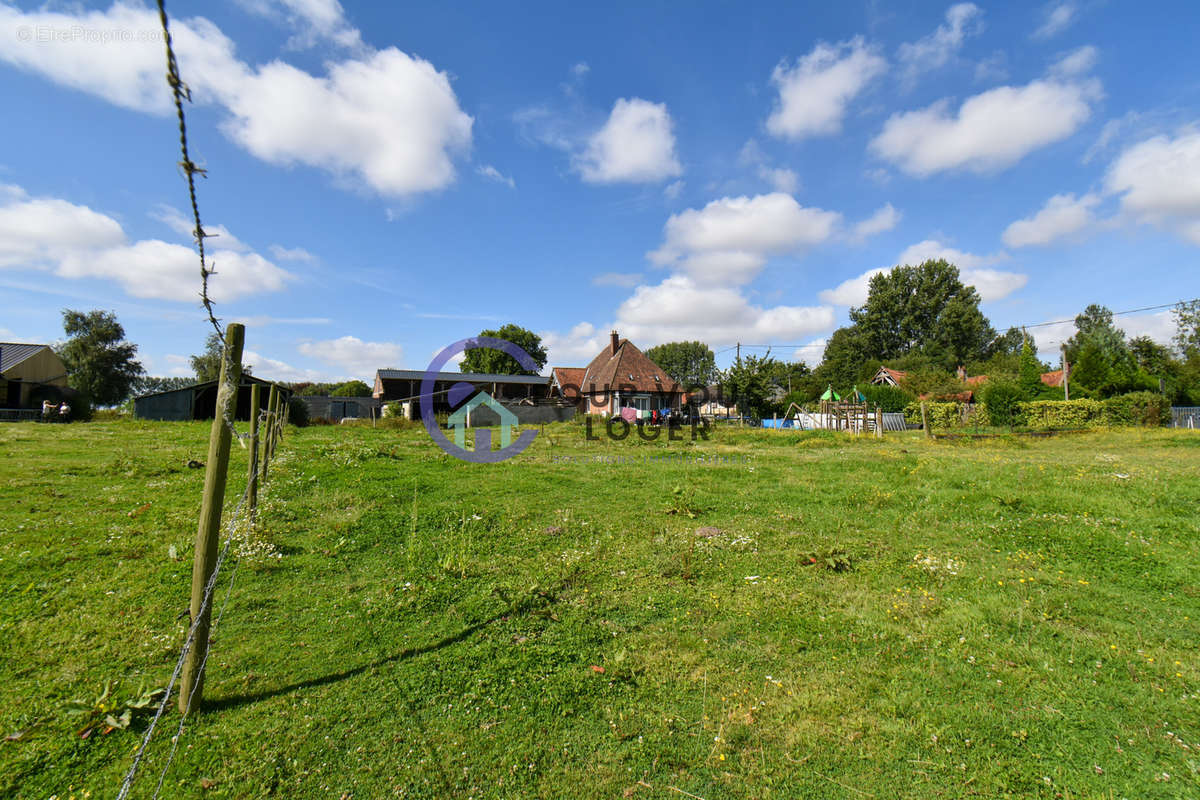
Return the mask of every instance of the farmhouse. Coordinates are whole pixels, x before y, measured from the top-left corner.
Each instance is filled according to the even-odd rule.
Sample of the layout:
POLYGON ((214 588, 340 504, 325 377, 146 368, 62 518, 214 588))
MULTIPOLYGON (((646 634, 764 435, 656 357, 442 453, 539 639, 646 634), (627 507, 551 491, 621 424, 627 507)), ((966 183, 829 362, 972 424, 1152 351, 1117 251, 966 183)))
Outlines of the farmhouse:
POLYGON ((61 359, 47 344, 0 343, 0 408, 9 409, 31 408, 43 399, 59 400, 63 397, 68 385, 67 381, 68 373, 61 359))
POLYGON ((680 409, 685 390, 663 370, 627 339, 621 339, 616 331, 612 331, 610 343, 584 368, 553 368, 555 388, 564 399, 578 402, 582 411, 591 414, 615 415, 623 408, 634 408, 641 416, 662 408, 680 409))
MULTIPOLYGON (((134 416, 140 419, 172 421, 182 421, 211 419, 215 416, 218 382, 214 380, 178 389, 153 393, 134 398, 134 416)), ((260 385, 261 402, 265 405, 271 382, 251 375, 242 375, 237 398, 236 420, 250 420, 250 386, 260 385)), ((292 390, 280 386, 278 389, 285 403, 292 397, 292 390)))

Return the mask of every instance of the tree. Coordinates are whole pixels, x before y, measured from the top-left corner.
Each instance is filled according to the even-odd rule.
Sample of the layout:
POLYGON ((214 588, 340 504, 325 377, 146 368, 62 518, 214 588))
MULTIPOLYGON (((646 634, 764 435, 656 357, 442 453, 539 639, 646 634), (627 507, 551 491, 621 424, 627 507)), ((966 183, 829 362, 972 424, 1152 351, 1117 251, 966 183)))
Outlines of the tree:
POLYGON ((850 318, 865 357, 886 361, 919 351, 946 369, 983 357, 996 336, 990 324, 979 309, 980 298, 975 289, 961 283, 957 267, 942 259, 926 261, 916 266, 899 266, 871 277, 868 300, 863 306, 851 309, 850 318))
POLYGON ((715 380, 717 375, 714 352, 705 344, 697 340, 687 342, 674 342, 658 345, 645 351, 645 355, 662 368, 675 381, 687 389, 705 388, 715 380))
POLYGON ((779 369, 779 361, 771 357, 769 351, 761 357, 752 355, 737 359, 722 376, 722 383, 727 397, 731 398, 737 405, 739 412, 760 418, 769 412, 776 393, 776 388, 771 378, 779 369))
POLYGON ((485 348, 473 348, 466 351, 460 367, 461 372, 512 375, 536 374, 545 366, 547 354, 538 335, 524 328, 510 323, 496 330, 482 330, 478 336, 505 340, 520 347, 532 358, 536 365, 536 370, 532 372, 523 368, 515 359, 501 351, 485 348))
POLYGON ((192 378, 177 376, 162 377, 146 376, 140 378, 136 381, 132 391, 139 395, 144 395, 184 388, 192 385, 196 382, 192 378))
POLYGON ((334 387, 330 393, 331 396, 346 397, 369 397, 372 393, 372 389, 365 382, 358 380, 351 380, 334 387))
POLYGON ((1162 377, 1175 372, 1178 366, 1172 357, 1169 348, 1156 342, 1148 336, 1139 336, 1129 341, 1128 345, 1130 352, 1139 368, 1154 376, 1162 377))
POLYGON ((1177 304, 1172 310, 1177 329, 1173 341, 1181 356, 1185 359, 1200 355, 1200 299, 1196 299, 1177 304))
POLYGON ((1043 365, 1037 358, 1033 346, 1032 338, 1026 338, 1022 346, 1019 361, 1019 369, 1018 384, 1021 392, 1025 395, 1025 399, 1033 399, 1040 391, 1044 385, 1041 381, 1040 377, 1043 371, 1043 365))
MULTIPOLYGON (((224 345, 218 333, 212 332, 207 335, 205 342, 205 349, 202 354, 190 356, 190 364, 196 376, 196 382, 200 383, 219 380, 224 350, 224 345)), ((242 364, 242 375, 251 375, 252 365, 242 364)))
POLYGON ((137 346, 124 340, 125 333, 113 312, 96 310, 85 312, 66 309, 62 312, 64 329, 68 339, 56 349, 69 373, 69 384, 81 392, 95 405, 112 406, 124 401, 145 369, 136 359, 137 346))
POLYGON ((1095 344, 1105 359, 1111 363, 1128 354, 1124 332, 1114 326, 1112 310, 1097 304, 1091 304, 1075 318, 1076 333, 1065 343, 1065 352, 1067 360, 1072 363, 1079 359, 1083 348, 1088 342, 1095 344))

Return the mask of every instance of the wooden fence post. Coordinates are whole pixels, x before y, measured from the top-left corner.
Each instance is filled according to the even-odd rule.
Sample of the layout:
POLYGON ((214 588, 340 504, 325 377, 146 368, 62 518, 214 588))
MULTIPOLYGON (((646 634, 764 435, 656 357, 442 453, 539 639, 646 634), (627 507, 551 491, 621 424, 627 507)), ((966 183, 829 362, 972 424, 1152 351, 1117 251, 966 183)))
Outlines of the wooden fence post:
POLYGON ((268 463, 273 458, 276 434, 276 412, 278 392, 277 385, 271 384, 267 408, 269 409, 266 424, 267 430, 266 449, 261 472, 261 480, 266 483, 268 463))
POLYGON ((258 489, 259 453, 259 415, 261 398, 260 397, 260 385, 256 383, 252 385, 249 411, 250 417, 250 431, 248 479, 249 493, 248 501, 249 505, 248 510, 250 521, 254 521, 256 517, 258 489))
POLYGON ((178 707, 183 713, 191 706, 198 708, 202 702, 204 675, 200 666, 206 659, 213 600, 204 605, 205 590, 217 558, 232 432, 226 420, 235 417, 238 386, 241 378, 241 360, 244 341, 244 325, 230 322, 226 327, 224 356, 222 362, 214 418, 211 428, 203 497, 195 544, 190 606, 190 618, 195 626, 193 643, 185 659, 181 676, 178 707))
POLYGON ((927 438, 931 438, 931 433, 927 419, 926 406, 925 402, 921 402, 921 414, 923 427, 927 438))

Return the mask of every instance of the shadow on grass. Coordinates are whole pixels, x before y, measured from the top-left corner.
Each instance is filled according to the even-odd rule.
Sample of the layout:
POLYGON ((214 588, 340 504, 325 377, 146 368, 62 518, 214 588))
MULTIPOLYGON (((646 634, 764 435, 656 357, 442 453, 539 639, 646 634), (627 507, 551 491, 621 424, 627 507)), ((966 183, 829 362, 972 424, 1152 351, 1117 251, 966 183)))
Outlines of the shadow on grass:
POLYGON ((239 694, 204 701, 204 710, 209 712, 224 711, 299 691, 328 685, 352 678, 376 668, 440 650, 463 641, 479 630, 499 620, 518 614, 526 614, 553 604, 557 600, 556 593, 561 587, 551 592, 538 591, 483 620, 471 624, 456 633, 424 646, 406 648, 396 653, 342 671, 308 679, 273 689, 249 694, 239 694))

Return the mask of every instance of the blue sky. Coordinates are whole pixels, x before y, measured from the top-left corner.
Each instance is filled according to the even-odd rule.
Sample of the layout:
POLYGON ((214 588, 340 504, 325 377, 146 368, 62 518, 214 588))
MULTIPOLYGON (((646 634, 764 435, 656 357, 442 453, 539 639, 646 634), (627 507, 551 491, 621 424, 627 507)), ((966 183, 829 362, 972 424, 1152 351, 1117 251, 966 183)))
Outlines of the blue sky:
MULTIPOLYGON (((997 328, 1070 318, 1091 301, 1120 311, 1200 296, 1200 53, 1200 10, 1188 2, 1137 5, 1091 0, 995 4, 787 3, 771 4, 521 4, 339 4, 334 0, 219 0, 169 4, 181 69, 196 101, 187 108, 192 156, 210 171, 199 184, 200 206, 218 271, 212 287, 222 319, 247 321, 247 358, 263 376, 286 380, 372 377, 376 367, 424 367, 435 350, 508 320, 542 333, 553 365, 584 365, 615 328, 644 348, 668 340, 702 338, 728 360, 733 343, 776 344, 774 355, 817 363, 823 340, 863 298, 870 272, 942 255, 959 264, 997 328)), ((115 309, 152 374, 183 374, 208 331, 197 302, 198 277, 155 11, 130 3, 0 3, 0 78, 7 111, 0 132, 0 340, 52 341, 61 337, 61 308, 115 309)), ((1168 311, 1121 317, 1126 331, 1170 338, 1168 311)), ((1070 324, 1036 329, 1043 356, 1052 357, 1070 324)))

